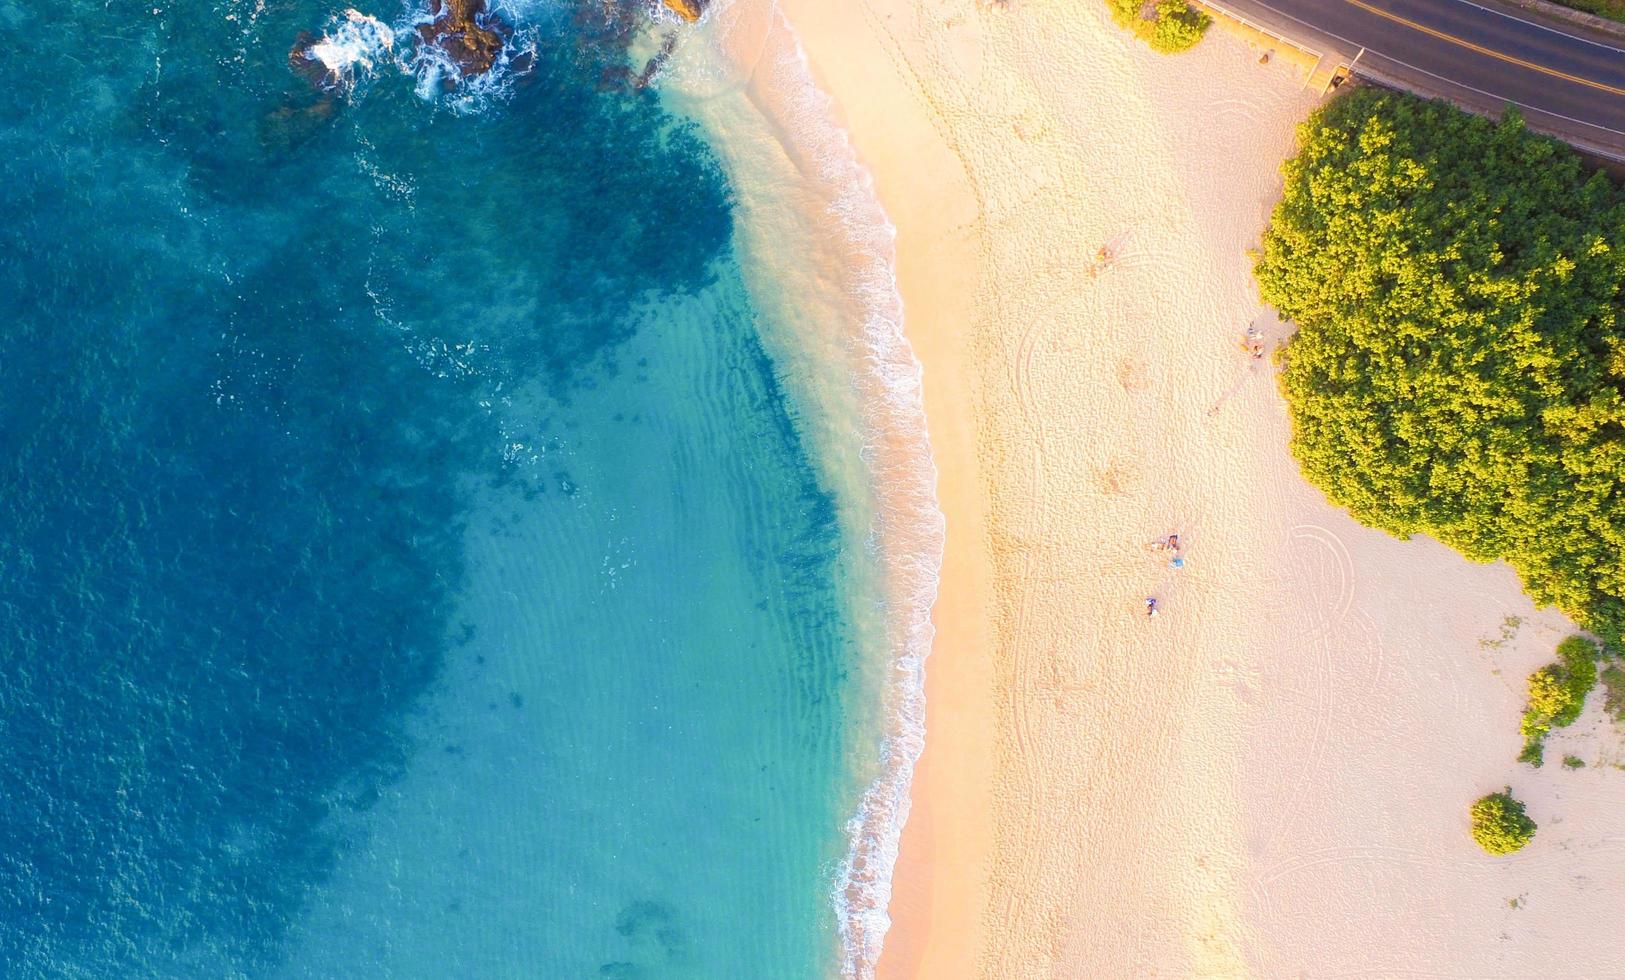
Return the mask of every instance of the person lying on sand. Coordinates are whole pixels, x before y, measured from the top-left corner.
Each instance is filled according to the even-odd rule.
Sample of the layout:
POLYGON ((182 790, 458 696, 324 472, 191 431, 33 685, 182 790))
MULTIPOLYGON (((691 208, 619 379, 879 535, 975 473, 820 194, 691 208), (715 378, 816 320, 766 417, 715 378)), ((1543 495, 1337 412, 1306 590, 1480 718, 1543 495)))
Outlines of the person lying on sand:
POLYGON ((1146 610, 1146 614, 1148 618, 1156 616, 1158 612, 1158 600, 1154 597, 1147 597, 1145 601, 1146 610))
POLYGON ((1115 257, 1113 243, 1107 243, 1100 247, 1094 257, 1088 269, 1089 276, 1095 277, 1110 267, 1115 257))
POLYGON ((1265 339, 1263 335, 1257 328, 1249 326, 1241 345, 1255 360, 1262 359, 1265 353, 1265 339))

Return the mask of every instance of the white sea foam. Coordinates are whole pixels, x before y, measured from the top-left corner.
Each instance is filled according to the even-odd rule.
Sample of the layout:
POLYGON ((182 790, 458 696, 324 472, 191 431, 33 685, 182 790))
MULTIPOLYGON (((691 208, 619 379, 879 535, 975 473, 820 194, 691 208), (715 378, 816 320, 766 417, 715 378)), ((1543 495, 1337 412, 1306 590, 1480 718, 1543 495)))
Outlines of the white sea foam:
MULTIPOLYGON (((759 0, 713 4, 711 39, 728 54, 721 60, 685 61, 673 84, 687 87, 689 99, 705 100, 741 86, 807 186, 821 245, 837 253, 839 269, 824 269, 845 295, 841 361, 856 369, 856 410, 862 423, 864 463, 874 490, 866 542, 879 564, 885 598, 887 661, 883 688, 885 726, 875 775, 845 827, 849 848, 834 876, 831 892, 841 939, 841 976, 855 980, 872 978, 890 922, 888 910, 900 836, 909 813, 913 770, 925 744, 924 666, 935 634, 930 615, 938 591, 945 522, 936 498, 937 472, 930 451, 922 393, 922 369, 903 331, 903 308, 895 271, 895 231, 875 195, 872 178, 860 163, 846 131, 834 123, 831 100, 817 88, 800 42, 781 13, 759 0)), ((828 341, 803 338, 815 346, 828 341)))
POLYGON ((321 63, 343 88, 349 89, 358 81, 372 76, 378 64, 392 61, 396 31, 377 19, 350 8, 342 14, 342 18, 324 34, 323 38, 308 49, 305 56, 321 63))
POLYGON ((510 95, 516 64, 526 64, 536 53, 536 27, 523 23, 524 11, 505 4, 492 3, 491 11, 513 27, 490 71, 464 79, 452 58, 441 47, 418 40, 416 29, 435 20, 427 5, 412 9, 393 27, 351 8, 338 15, 323 37, 305 51, 305 56, 326 68, 331 86, 353 97, 358 84, 374 77, 381 66, 388 65, 413 78, 415 94, 427 101, 438 101, 457 113, 475 112, 510 95), (396 40, 404 35, 413 41, 397 50, 396 40))

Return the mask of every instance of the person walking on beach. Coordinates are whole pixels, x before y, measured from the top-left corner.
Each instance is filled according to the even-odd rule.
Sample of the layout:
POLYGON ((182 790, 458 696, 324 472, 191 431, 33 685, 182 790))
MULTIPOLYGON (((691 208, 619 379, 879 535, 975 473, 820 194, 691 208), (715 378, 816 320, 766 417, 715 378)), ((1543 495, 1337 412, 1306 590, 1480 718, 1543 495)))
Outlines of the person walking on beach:
POLYGON ((1154 597, 1146 597, 1145 604, 1147 618, 1155 617, 1158 613, 1158 600, 1154 597))

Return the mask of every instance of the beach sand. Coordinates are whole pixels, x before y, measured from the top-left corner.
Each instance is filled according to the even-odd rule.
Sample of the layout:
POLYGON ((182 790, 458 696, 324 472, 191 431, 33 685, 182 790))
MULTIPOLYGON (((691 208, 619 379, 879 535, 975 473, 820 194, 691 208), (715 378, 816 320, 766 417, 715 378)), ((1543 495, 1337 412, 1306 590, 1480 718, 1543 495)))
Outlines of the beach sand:
POLYGON ((782 5, 897 231, 897 266, 909 336, 919 357, 948 538, 928 678, 927 739, 896 871, 882 978, 1380 975, 1623 975, 1625 954, 1607 927, 1625 892, 1625 753, 1596 705, 1549 749, 1544 771, 1515 765, 1523 679, 1570 629, 1562 616, 1534 610, 1507 567, 1472 565, 1431 540, 1400 542, 1357 525, 1304 483, 1287 451, 1289 425, 1267 361, 1252 361, 1237 344, 1251 323, 1276 340, 1283 331, 1258 303, 1247 255, 1266 223, 1297 123, 1320 101, 1294 69, 1217 32, 1187 56, 1158 57, 1114 29, 1099 2, 1035 0, 983 7, 968 0, 788 0, 782 5), (1510 783, 1542 827, 1533 845, 1511 859, 1484 856, 1466 832, 1469 802, 1510 783), (1151 542, 1177 530, 1187 565, 1176 571, 1151 542), (1589 764, 1576 773, 1555 764, 1569 750, 1589 764), (1148 621, 1142 600, 1155 595, 1163 613, 1148 621), (1090 269, 1103 244, 1112 261, 1090 269))

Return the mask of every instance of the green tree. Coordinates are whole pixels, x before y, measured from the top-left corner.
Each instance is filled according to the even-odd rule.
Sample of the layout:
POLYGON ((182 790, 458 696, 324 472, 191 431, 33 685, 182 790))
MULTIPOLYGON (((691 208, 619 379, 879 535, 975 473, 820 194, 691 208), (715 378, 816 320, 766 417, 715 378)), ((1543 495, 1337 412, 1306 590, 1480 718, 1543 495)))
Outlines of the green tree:
POLYGON ((1523 803, 1515 799, 1509 788, 1503 792, 1486 795, 1475 802, 1470 809, 1472 836, 1487 853, 1498 855, 1512 853, 1524 847, 1534 836, 1537 826, 1526 814, 1523 803))
POLYGON ((1317 112, 1300 130, 1300 153, 1284 167, 1284 189, 1254 268, 1264 298, 1300 328, 1283 355, 1282 386, 1293 416, 1292 451, 1309 479, 1363 522, 1402 537, 1425 532, 1478 561, 1504 560, 1517 569, 1533 599, 1556 606, 1615 646, 1625 635, 1625 331, 1625 202, 1604 174, 1586 174, 1572 151, 1527 131, 1515 112, 1496 122, 1396 93, 1360 87, 1317 112))

